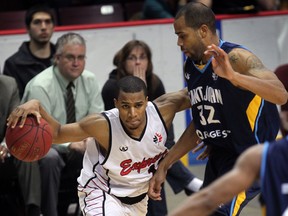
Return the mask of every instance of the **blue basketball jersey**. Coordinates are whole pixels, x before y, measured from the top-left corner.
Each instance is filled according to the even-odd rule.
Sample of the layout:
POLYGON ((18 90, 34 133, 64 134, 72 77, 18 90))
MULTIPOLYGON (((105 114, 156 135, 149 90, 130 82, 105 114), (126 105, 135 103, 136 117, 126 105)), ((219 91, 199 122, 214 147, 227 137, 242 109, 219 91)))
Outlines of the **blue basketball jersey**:
POLYGON ((262 201, 264 206, 266 207, 264 211, 264 215, 269 216, 288 216, 288 171, 287 167, 288 161, 288 136, 280 140, 269 143, 270 142, 265 142, 263 151, 262 155, 261 170, 261 175, 260 173, 261 181, 262 201))
MULTIPOLYGON (((213 70, 211 60, 201 69, 188 57, 185 64, 184 75, 189 92, 192 108, 192 115, 197 134, 206 144, 226 149, 227 150, 239 154, 251 145, 269 140, 274 140, 278 134, 280 122, 278 111, 276 105, 268 102, 252 92, 235 87, 232 83, 225 79, 218 76, 213 70)), ((245 48, 239 45, 220 40, 220 47, 227 53, 236 48, 245 48)))

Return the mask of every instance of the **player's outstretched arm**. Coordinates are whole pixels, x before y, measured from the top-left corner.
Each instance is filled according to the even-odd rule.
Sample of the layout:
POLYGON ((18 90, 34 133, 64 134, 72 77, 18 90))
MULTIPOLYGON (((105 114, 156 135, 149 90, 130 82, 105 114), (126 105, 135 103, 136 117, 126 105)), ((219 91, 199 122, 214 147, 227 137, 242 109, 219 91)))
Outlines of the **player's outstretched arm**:
POLYGON ((214 211, 222 204, 228 202, 233 199, 233 197, 242 192, 248 188, 252 185, 254 181, 258 179, 260 170, 262 153, 263 145, 257 145, 250 148, 243 153, 239 158, 234 168, 226 174, 217 180, 207 187, 194 194, 185 200, 186 201, 175 209, 169 216, 184 216, 192 214, 194 216, 208 216, 214 211))
POLYGON ((171 92, 164 94, 157 98, 153 101, 157 106, 160 110, 160 112, 162 108, 164 113, 165 109, 168 112, 173 113, 173 115, 177 112, 179 112, 189 108, 191 106, 187 88, 185 88, 183 89, 175 92, 171 92))
POLYGON ((91 115, 77 122, 70 124, 62 125, 49 114, 45 110, 41 105, 40 101, 33 99, 19 106, 12 111, 7 120, 7 126, 14 128, 19 120, 20 122, 19 127, 23 127, 23 126, 28 115, 35 115, 39 124, 41 118, 45 119, 51 127, 53 132, 53 143, 58 144, 69 142, 76 142, 81 141, 86 138, 91 137, 99 138, 100 141, 104 140, 105 136, 101 134, 106 134, 108 129, 106 119, 100 114, 91 115))

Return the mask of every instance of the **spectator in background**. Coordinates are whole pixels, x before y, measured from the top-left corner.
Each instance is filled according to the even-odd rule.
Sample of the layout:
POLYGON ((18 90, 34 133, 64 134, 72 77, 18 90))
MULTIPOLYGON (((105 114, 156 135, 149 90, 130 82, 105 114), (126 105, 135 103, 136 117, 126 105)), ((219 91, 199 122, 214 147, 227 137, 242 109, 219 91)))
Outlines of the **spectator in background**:
MULTIPOLYGON (((143 8, 142 17, 144 19, 153 19, 170 18, 174 18, 174 17, 180 8, 181 8, 186 4, 192 0, 145 0, 143 8)), ((196 2, 201 2, 206 5, 210 7, 211 5, 211 1, 213 0, 199 0, 196 2)))
MULTIPOLYGON (((113 63, 116 67, 109 75, 109 78, 104 85, 102 91, 102 96, 105 106, 105 111, 114 108, 114 99, 116 96, 117 81, 121 78, 129 75, 133 75, 142 77, 146 77, 146 81, 148 93, 148 99, 152 101, 165 93, 165 89, 163 83, 157 75, 153 73, 152 54, 150 48, 145 42, 137 40, 131 40, 124 45, 114 56, 113 63)), ((185 190, 186 194, 189 195, 196 191, 198 191, 202 184, 202 180, 197 178, 183 165, 181 161, 177 161, 168 171, 167 179, 175 193, 179 193, 180 191, 185 190)), ((148 215, 153 216, 167 215, 167 209, 164 189, 162 192, 162 202, 150 200, 148 202, 148 215)), ((173 124, 169 131, 166 143, 166 148, 171 148, 174 144, 174 135, 173 124)))
MULTIPOLYGON (((9 157, 9 153, 7 148, 5 144, 5 133, 6 129, 7 119, 9 115, 16 106, 20 103, 19 94, 16 82, 14 78, 0 74, 0 95, 1 93, 0 102, 0 167, 2 178, 5 174, 5 179, 9 179, 10 182, 16 172, 13 163, 13 157, 9 157), (8 170, 8 173, 2 173, 2 170, 8 170)), ((16 198, 14 193, 10 190, 8 196, 2 196, 1 191, 0 192, 1 196, 0 197, 0 203, 1 215, 5 216, 6 215, 22 215, 21 208, 18 201, 22 199, 21 194, 17 189, 16 192, 16 198)), ((6 181, 3 186, 7 188, 6 181)), ((2 180, 0 184, 3 184, 2 180)))
MULTIPOLYGON (((287 103, 283 105, 280 106, 280 115, 281 123, 280 127, 282 135, 283 136, 288 135, 288 100, 287 103)), ((275 73, 280 81, 282 82, 285 87, 286 91, 288 91, 288 64, 283 64, 285 65, 280 65, 277 69, 276 67, 275 73)))
POLYGON ((52 11, 49 7, 42 5, 37 5, 27 10, 25 17, 26 28, 31 40, 23 42, 18 51, 6 60, 4 64, 3 74, 14 77, 18 85, 20 97, 20 99, 22 98, 26 84, 36 75, 52 64, 52 59, 55 52, 55 46, 50 42, 54 29, 55 19, 53 15, 52 11))
MULTIPOLYGON (((79 34, 73 33, 68 33, 63 35, 57 40, 54 64, 36 76, 27 84, 22 101, 23 102, 33 99, 38 99, 41 103, 45 110, 62 124, 68 122, 68 119, 65 102, 67 98, 66 94, 68 91, 67 87, 72 86, 72 93, 75 107, 74 120, 69 122, 77 121, 90 114, 103 111, 104 108, 100 89, 95 74, 84 69, 85 68, 86 48, 85 40, 79 34)), ((68 176, 74 176, 67 183, 75 182, 75 192, 77 184, 76 181, 82 167, 83 154, 86 148, 86 141, 57 145, 53 145, 46 156, 42 159, 36 162, 29 163, 19 162, 22 172, 19 173, 26 203, 33 199, 34 209, 41 207, 42 215, 49 216, 57 216, 58 191, 60 183, 61 171, 65 168, 68 176)))

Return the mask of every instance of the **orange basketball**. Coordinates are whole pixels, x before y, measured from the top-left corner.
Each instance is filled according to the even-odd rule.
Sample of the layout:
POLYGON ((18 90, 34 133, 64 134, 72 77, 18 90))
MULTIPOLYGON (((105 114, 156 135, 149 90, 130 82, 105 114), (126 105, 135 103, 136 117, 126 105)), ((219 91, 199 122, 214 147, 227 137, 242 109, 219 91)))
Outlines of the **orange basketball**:
POLYGON ((40 124, 38 124, 35 116, 29 115, 26 119, 24 126, 21 128, 17 125, 13 130, 11 127, 7 128, 5 137, 7 146, 11 154, 18 159, 27 162, 31 162, 36 161, 40 159, 46 155, 50 148, 52 143, 52 131, 50 126, 42 117, 40 124))

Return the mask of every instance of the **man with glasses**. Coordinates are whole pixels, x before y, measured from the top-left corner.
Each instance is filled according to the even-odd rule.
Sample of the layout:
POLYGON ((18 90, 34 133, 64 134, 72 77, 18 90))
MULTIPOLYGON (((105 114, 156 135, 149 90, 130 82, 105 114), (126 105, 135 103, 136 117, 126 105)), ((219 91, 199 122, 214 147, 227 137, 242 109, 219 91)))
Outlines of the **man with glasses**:
MULTIPOLYGON (((85 67, 86 45, 83 37, 75 33, 68 33, 63 35, 57 40, 56 47, 56 51, 53 65, 43 71, 32 79, 26 86, 22 102, 32 99, 38 99, 49 114, 63 124, 79 120, 88 115, 94 113, 98 113, 104 110, 100 88, 96 78, 95 74, 84 69, 85 67), (71 104, 74 112, 71 114, 68 108, 71 104), (68 102, 70 96, 72 101, 68 102), (69 91, 73 92, 69 96, 69 91), (74 117, 70 120, 71 115, 74 117)), ((41 190, 39 195, 41 195, 41 210, 44 216, 57 215, 57 208, 58 192, 60 184, 61 171, 65 169, 67 175, 71 176, 75 182, 79 174, 82 167, 82 162, 83 154, 86 148, 86 140, 79 142, 69 143, 58 145, 53 145, 46 156, 42 159, 36 162, 30 163, 30 168, 35 172, 40 171, 41 190), (38 170, 32 166, 40 167, 38 170)), ((20 179, 27 179, 27 173, 33 172, 26 172, 26 176, 20 179)), ((77 183, 74 188, 76 192, 77 183)))

